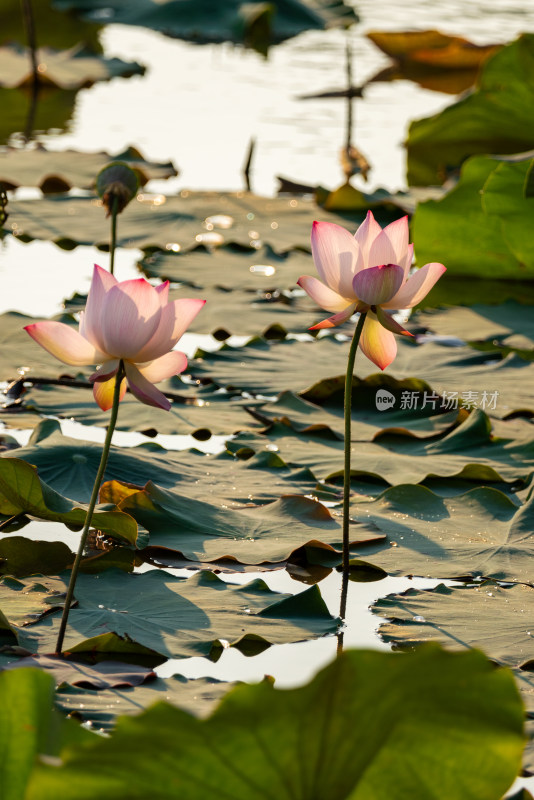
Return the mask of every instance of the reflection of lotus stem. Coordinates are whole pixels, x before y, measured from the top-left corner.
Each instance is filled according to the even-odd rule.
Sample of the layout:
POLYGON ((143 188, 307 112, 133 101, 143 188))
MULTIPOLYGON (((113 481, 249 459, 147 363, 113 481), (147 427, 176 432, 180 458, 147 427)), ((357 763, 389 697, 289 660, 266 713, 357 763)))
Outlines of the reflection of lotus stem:
MULTIPOLYGON (((351 422, 352 400, 352 382, 355 358, 366 316, 366 312, 361 312, 360 316, 354 333, 349 352, 346 375, 344 397, 344 478, 343 501, 343 545, 342 566, 345 585, 348 578, 349 568, 349 508, 351 481, 351 422)), ((342 595, 341 599, 340 616, 344 619, 346 608, 346 590, 342 595)))
POLYGON ((32 69, 32 76, 34 85, 39 83, 39 77, 36 50, 37 52, 34 17, 31 0, 22 0, 22 10, 30 58, 32 69))
POLYGON ((109 424, 101 458, 86 516, 84 527, 82 531, 77 554, 73 564, 56 645, 56 655, 61 654, 70 608, 72 602, 77 576, 93 515, 107 463, 112 438, 117 419, 120 399, 120 388, 125 373, 122 359, 116 376, 113 399, 109 424))
POLYGON ((112 200, 111 219, 111 230, 110 253, 110 273, 114 275, 114 266, 116 243, 117 216, 118 214, 118 204, 119 198, 115 194, 112 200))

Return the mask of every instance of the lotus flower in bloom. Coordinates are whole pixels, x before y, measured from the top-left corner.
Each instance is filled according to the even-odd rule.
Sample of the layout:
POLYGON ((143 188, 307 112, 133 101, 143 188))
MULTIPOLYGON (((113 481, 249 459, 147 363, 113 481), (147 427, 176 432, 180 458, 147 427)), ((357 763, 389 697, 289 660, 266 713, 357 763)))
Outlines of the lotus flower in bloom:
POLYGON ((318 305, 335 314, 310 329, 331 328, 346 321, 356 311, 367 312, 359 346, 366 356, 383 370, 395 359, 397 348, 394 333, 409 335, 384 309, 410 309, 423 299, 446 269, 441 263, 428 263, 408 278, 413 256, 413 245, 408 242, 409 231, 407 217, 397 220, 382 230, 370 210, 354 235, 338 225, 326 222, 314 222, 311 237, 313 258, 321 280, 311 276, 300 276, 298 283, 318 305))
POLYGON ((55 321, 45 321, 29 325, 24 328, 35 341, 60 361, 73 366, 102 365, 92 376, 94 398, 102 410, 108 410, 112 404, 115 377, 122 359, 126 376, 122 382, 120 400, 124 397, 127 383, 132 393, 143 403, 168 410, 171 405, 167 398, 153 385, 183 371, 187 365, 186 354, 172 349, 204 304, 204 300, 184 299, 168 302, 169 286, 168 281, 155 288, 143 278, 119 282, 107 271, 95 265, 92 281, 85 310, 80 316, 79 331, 68 325, 55 321))

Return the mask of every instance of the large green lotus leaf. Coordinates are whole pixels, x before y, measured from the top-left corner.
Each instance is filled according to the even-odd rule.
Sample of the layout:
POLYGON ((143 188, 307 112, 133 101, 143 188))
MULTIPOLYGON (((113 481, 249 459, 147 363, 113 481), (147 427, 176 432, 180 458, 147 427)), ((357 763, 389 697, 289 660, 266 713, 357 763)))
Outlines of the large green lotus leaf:
MULTIPOLYGON (((57 491, 42 480, 36 468, 24 460, 8 456, 0 459, 0 514, 7 516, 23 514, 46 520, 61 522, 68 526, 79 529, 84 525, 87 509, 77 501, 72 500, 57 491)), ((93 525, 103 531, 126 541, 131 544, 135 544, 137 537, 137 526, 134 520, 126 514, 113 510, 113 506, 101 506, 96 507, 93 519, 93 525)), ((22 447, 16 453, 22 452, 22 447)), ((76 464, 76 458, 71 461, 76 464)), ((69 467, 67 462, 64 466, 69 467)))
POLYGON ((138 174, 143 184, 152 179, 165 179, 178 174, 172 163, 159 163, 147 161, 135 147, 129 147, 113 156, 105 152, 85 153, 72 150, 52 151, 40 146, 32 150, 21 150, 17 148, 9 148, 0 153, 0 180, 11 187, 26 186, 40 186, 44 191, 51 190, 57 191, 60 185, 63 192, 73 187, 85 189, 93 188, 97 173, 110 162, 118 160, 127 164, 138 174))
MULTIPOLYGON (((296 596, 272 592, 263 581, 257 580, 243 586, 233 586, 224 582, 211 572, 201 571, 188 579, 178 578, 158 569, 136 575, 110 569, 103 580, 99 575, 78 575, 75 593, 77 604, 70 612, 64 650, 75 653, 88 652, 131 653, 135 658, 149 653, 171 658, 194 656, 207 656, 215 649, 222 647, 221 639, 246 650, 252 646, 255 652, 270 645, 299 641, 335 632, 338 621, 329 614, 318 588, 313 586, 296 596)), ((59 629, 60 615, 50 614, 34 624, 21 628, 11 625, 17 635, 19 645, 34 653, 53 653, 59 629)), ((4 597, 12 592, 4 583, 0 583, 0 608, 4 608, 4 597)), ((56 579, 66 592, 68 576, 56 579)), ((8 606, 6 616, 11 623, 8 606)))
MULTIPOLYGON (((469 408, 479 408, 495 418, 505 418, 517 411, 534 412, 534 369, 531 363, 516 354, 511 353, 504 357, 497 353, 475 352, 470 346, 448 347, 432 342, 427 342, 420 346, 400 345, 397 358, 389 368, 388 374, 400 380, 419 375, 444 399, 436 402, 436 408, 453 409, 461 401, 469 408)), ((341 372, 336 378, 322 379, 302 392, 304 399, 320 403, 342 402, 344 382, 344 376, 341 372)), ((361 377, 375 371, 374 366, 358 354, 355 372, 361 377)), ((411 401, 411 391, 427 389, 427 385, 407 385, 406 406, 420 409, 424 399, 418 394, 417 407, 411 401)), ((390 413, 401 408, 403 401, 402 391, 400 401, 383 411, 385 427, 390 413)), ((289 354, 287 350, 277 349, 272 354, 289 354)), ((379 388, 386 388, 395 396, 395 388, 386 385, 379 388)), ((368 383, 372 386, 376 379, 374 375, 368 383)), ((356 392, 360 391, 360 385, 356 382, 355 386, 356 392)))
MULTIPOLYGON (((342 537, 340 521, 322 504, 311 498, 297 495, 287 495, 265 505, 236 509, 210 503, 160 488, 150 482, 144 490, 135 492, 122 490, 124 499, 120 500, 121 486, 110 486, 111 496, 119 507, 135 517, 150 533, 150 545, 178 551, 188 559, 204 562, 231 558, 245 564, 277 563, 286 561, 295 551, 308 545, 317 548, 325 548, 329 562, 340 562, 342 537)), ((355 548, 363 543, 381 541, 384 537, 365 527, 353 524, 349 533, 351 545, 355 548)))
MULTIPOLYGON (((282 253, 295 248, 310 250, 310 233, 312 224, 318 215, 317 206, 308 199, 267 198, 248 193, 192 192, 184 190, 177 196, 152 195, 140 192, 121 214, 117 237, 117 246, 138 248, 144 250, 177 248, 188 251, 202 243, 208 245, 235 243, 247 248, 267 244, 276 252, 282 253), (206 220, 225 217, 224 227, 214 226, 214 230, 206 230, 206 220), (232 217, 228 228, 227 217, 232 217)), ((100 201, 95 197, 56 196, 30 200, 14 200, 10 202, 10 222, 17 222, 17 234, 24 242, 35 238, 49 240, 66 247, 82 244, 108 249, 109 243, 109 231, 104 219, 100 201)), ((320 219, 355 228, 364 220, 364 211, 348 217, 321 210, 320 219)))
POLYGON ((476 90, 435 116, 413 122, 410 127, 407 145, 408 157, 408 181, 410 185, 424 185, 442 183, 450 169, 458 166, 468 156, 478 153, 516 153, 534 148, 534 84, 532 80, 534 65, 534 34, 525 34, 516 41, 500 50, 484 64, 478 78, 476 90))
POLYGON ((241 0, 227 0, 223 3, 214 4, 208 0, 134 0, 55 0, 54 4, 57 8, 77 11, 86 19, 101 22, 101 10, 105 9, 107 22, 148 27, 170 36, 201 43, 229 41, 243 43, 263 53, 267 51, 269 45, 282 41, 309 29, 320 30, 332 27, 348 27, 358 20, 355 11, 341 0, 332 3, 327 0, 273 0, 268 7, 260 0, 245 3, 241 0))
POLYGON ((459 271, 448 276, 445 282, 439 281, 420 303, 419 308, 433 308, 444 305, 455 305, 460 302, 467 306, 484 303, 497 305, 507 301, 514 301, 526 305, 534 305, 534 282, 526 278, 522 280, 515 279, 513 280, 485 278, 479 281, 475 281, 467 274, 463 279, 459 271))
MULTIPOLYGON (((63 132, 68 126, 75 105, 77 92, 60 90, 49 87, 42 87, 34 103, 29 92, 24 89, 0 89, 0 102, 2 109, 2 114, 0 118, 0 143, 7 143, 14 133, 20 132, 29 137, 36 132, 47 132, 52 129, 57 134, 63 132)), ((16 11, 20 17, 20 7, 16 11)))
MULTIPOLYGON (((243 347, 224 346, 214 353, 198 352, 199 359, 192 359, 189 368, 194 377, 210 379, 220 386, 262 395, 274 395, 286 390, 302 393, 305 399, 321 403, 330 402, 333 394, 341 403, 349 344, 330 335, 313 341, 297 341, 290 339, 270 342, 260 339, 253 339, 243 347)), ((398 355, 386 374, 400 380, 416 377, 421 383, 397 387, 408 393, 432 389, 441 395, 456 393, 456 401, 471 398, 471 406, 478 404, 494 416, 502 417, 518 409, 533 409, 534 370, 530 364, 512 354, 501 360, 488 361, 487 353, 475 353, 471 347, 447 347, 431 342, 418 346, 406 343, 403 336, 398 342, 398 355)), ((358 352, 355 373, 361 379, 377 373, 377 366, 358 352)), ((369 393, 382 387, 395 394, 386 377, 369 382, 369 393)), ((387 416, 395 410, 395 406, 383 411, 385 427, 389 427, 387 416)), ((365 388, 356 383, 356 393, 365 388)), ((438 400, 436 410, 442 406, 438 400)))
POLYGON ((443 578, 484 576, 502 580, 527 582, 531 579, 534 554, 534 499, 520 508, 502 492, 487 487, 477 488, 453 498, 442 498, 423 486, 401 485, 387 490, 379 497, 370 502, 356 502, 351 505, 351 517, 387 534, 387 546, 381 548, 371 544, 365 550, 366 558, 393 575, 418 575, 443 578))
POLYGON ((225 245, 211 251, 202 244, 185 254, 162 252, 158 251, 146 256, 138 265, 149 278, 158 278, 199 288, 218 287, 228 290, 256 291, 265 292, 293 287, 301 275, 313 274, 315 270, 311 254, 300 250, 278 253, 266 244, 258 248, 225 245))
MULTIPOLYGON (((36 52, 40 82, 62 89, 73 90, 90 86, 99 81, 111 79, 118 76, 127 77, 144 74, 145 68, 135 62, 128 63, 116 58, 108 59, 93 53, 78 45, 67 50, 59 51, 47 47, 39 48, 36 52)), ((0 48, 0 86, 10 89, 32 85, 33 75, 30 54, 28 50, 17 45, 0 48)))
MULTIPOLYGON (((393 432, 398 435, 414 436, 420 438, 430 438, 446 432, 456 424, 463 416, 462 412, 432 413, 432 405, 413 410, 392 409, 387 412, 377 409, 375 401, 377 386, 387 387, 396 392, 399 398, 402 391, 408 390, 409 381, 399 382, 385 376, 379 383, 368 379, 364 382, 358 382, 354 389, 353 400, 352 441, 369 441, 384 433, 393 432), (368 394, 372 394, 373 402, 369 402, 368 394)), ((271 423, 280 423, 288 425, 298 433, 333 433, 342 440, 344 433, 344 419, 342 407, 334 405, 323 407, 310 402, 292 392, 282 392, 275 401, 253 409, 254 415, 271 423)), ((420 389, 414 380, 412 386, 415 392, 420 389)), ((378 378, 383 376, 372 376, 378 378)))
MULTIPOLYGON (((31 6, 39 44, 59 49, 64 49, 83 41, 95 52, 103 52, 98 36, 103 26, 81 21, 72 15, 63 13, 53 8, 51 0, 41 0, 31 6)), ((0 9, 0 44, 6 44, 14 42, 21 44, 27 44, 27 36, 24 25, 24 21, 19 0, 3 0, 0 9)))
POLYGON ((66 742, 86 744, 93 739, 93 735, 72 720, 68 720, 54 707, 54 683, 52 678, 40 670, 29 669, 0 674, 0 760, 2 767, 0 778, 0 792, 3 800, 25 800, 27 784, 38 756, 56 756, 66 742))
POLYGON ((464 306, 451 307, 417 312, 413 321, 437 334, 447 336, 455 336, 472 343, 482 343, 496 350, 508 348, 518 350, 534 349, 534 315, 530 306, 524 306, 512 300, 498 305, 489 305, 475 304, 469 308, 464 306))
MULTIPOLYGON (((352 442, 352 476, 357 477, 364 475, 373 476, 394 485, 406 483, 418 483, 430 476, 463 478, 477 483, 498 482, 519 482, 527 486, 534 469, 534 431, 529 423, 523 423, 526 430, 520 438, 498 438, 492 436, 490 420, 478 408, 454 430, 436 441, 428 441, 403 436, 383 435, 375 442, 352 442)), ((309 468, 318 480, 340 478, 343 473, 343 441, 304 433, 297 434, 283 424, 270 428, 268 442, 277 446, 280 457, 289 465, 309 468)), ((266 445, 266 437, 252 433, 240 434, 226 445, 235 452, 241 448, 248 448, 259 453, 266 445)))
POLYGON ((372 607, 373 612, 390 620, 379 627, 379 634, 384 640, 403 647, 411 647, 417 643, 435 640, 454 650, 468 648, 481 648, 490 659, 504 665, 518 667, 534 658, 534 638, 530 633, 534 606, 534 587, 522 583, 504 587, 489 581, 478 586, 462 587, 447 587, 442 584, 434 589, 421 591, 410 589, 403 593, 390 595, 376 601, 372 607))
POLYGON ((419 205, 413 218, 412 231, 418 259, 422 264, 436 259, 445 263, 452 276, 491 279, 531 280, 534 274, 534 254, 524 226, 531 217, 534 206, 534 199, 524 196, 523 185, 531 158, 514 163, 492 156, 473 156, 463 166, 458 184, 440 200, 430 200, 419 205), (498 167, 505 175, 507 214, 505 218, 491 212, 482 200, 486 184, 498 167))
MULTIPOLYGON (((154 408, 141 403, 129 393, 120 404, 117 429, 146 432, 150 435, 160 434, 191 434, 203 439, 209 438, 210 434, 229 435, 238 431, 259 429, 262 425, 245 409, 249 406, 254 406, 254 401, 231 397, 215 391, 213 387, 199 387, 196 392, 183 396, 183 402, 175 401, 169 411, 154 408)), ((92 384, 85 387, 75 386, 35 385, 23 396, 24 408, 35 411, 40 414, 72 419, 82 423, 106 427, 109 423, 109 412, 103 412, 93 399, 92 384)), ((20 414, 9 417, 8 424, 15 427, 27 426, 25 416, 20 414)), ((165 392, 168 384, 157 387, 165 392)), ((181 394, 183 386, 179 384, 177 394, 181 394)))
POLYGON ((130 715, 138 715, 142 709, 149 707, 158 702, 166 702, 186 710, 195 716, 205 717, 213 710, 216 704, 235 684, 208 678, 189 680, 180 675, 174 675, 166 679, 158 678, 140 686, 111 688, 98 690, 69 685, 60 687, 56 694, 56 705, 72 717, 81 721, 91 723, 92 727, 107 731, 113 727, 117 716, 130 715))
MULTIPOLYGON (((153 442, 138 447, 124 448, 112 447, 104 480, 118 480, 142 486, 150 479, 164 487, 175 487, 192 497, 230 503, 266 502, 286 493, 315 492, 317 481, 311 473, 291 468, 268 448, 257 456, 244 460, 227 453, 211 456, 197 450, 181 451, 168 451, 153 442)), ((58 423, 46 420, 36 429, 28 445, 16 451, 18 458, 36 465, 41 479, 59 493, 80 498, 80 502, 88 502, 100 461, 102 445, 63 436, 58 429, 58 423)))
POLYGON ((61 767, 36 766, 26 800, 51 800, 60 796, 67 800, 87 800, 102 796, 112 800, 179 797, 188 800, 221 796, 232 800, 314 798, 334 800, 379 800, 388 797, 434 800, 437 788, 449 800, 495 800, 503 794, 517 775, 524 740, 522 734, 522 709, 510 671, 495 670, 479 652, 452 654, 429 646, 410 656, 371 651, 348 651, 319 673, 306 687, 279 691, 266 682, 253 686, 240 685, 231 691, 209 718, 204 721, 162 703, 140 716, 120 719, 110 739, 95 738, 93 747, 72 747, 63 751, 61 767), (132 753, 136 754, 135 773, 132 779, 132 753))
MULTIPOLYGON (((82 503, 89 501, 103 450, 101 444, 66 437, 61 434, 58 423, 46 420, 35 430, 27 446, 19 448, 16 452, 19 459, 37 467, 39 478, 55 491, 67 496, 73 496, 82 503)), ((174 453, 152 443, 128 448, 111 447, 104 480, 118 479, 142 485, 152 478, 166 486, 173 486, 180 480, 172 461, 174 453)), ((4 468, 2 463, 12 460, 8 458, 0 459, 0 467, 4 468)))

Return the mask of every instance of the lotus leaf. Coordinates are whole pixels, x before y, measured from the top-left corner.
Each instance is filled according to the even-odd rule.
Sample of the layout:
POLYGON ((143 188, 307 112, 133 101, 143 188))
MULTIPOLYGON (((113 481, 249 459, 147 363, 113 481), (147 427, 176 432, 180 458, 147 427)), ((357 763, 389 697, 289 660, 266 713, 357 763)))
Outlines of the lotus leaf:
POLYGON ((407 145, 408 157, 408 181, 410 185, 425 185, 444 182, 449 170, 457 167, 469 156, 479 153, 514 153, 523 152, 534 147, 533 85, 532 78, 534 59, 534 34, 525 34, 516 41, 504 47, 489 58, 483 66, 478 78, 476 89, 440 113, 432 117, 413 122, 410 127, 407 145))
POLYGON ((419 206, 413 220, 413 236, 418 259, 424 264, 431 252, 433 258, 443 257, 451 274, 460 277, 481 277, 485 279, 510 279, 520 281, 531 280, 534 274, 534 250, 525 228, 534 208, 534 198, 524 196, 523 187, 533 158, 529 155, 515 160, 489 156, 473 156, 463 166, 458 184, 443 199, 427 201, 419 206))
MULTIPOLYGON (((70 527, 78 529, 83 527, 87 509, 77 501, 72 500, 58 492, 41 479, 36 468, 26 461, 8 456, 0 459, 0 513, 7 517, 21 514, 30 515, 41 519, 61 522, 70 527)), ((118 512, 111 506, 96 506, 93 524, 101 530, 131 544, 135 544, 137 537, 137 526, 132 518, 125 514, 118 512)), ((76 458, 72 458, 72 464, 77 463, 76 458)), ((68 463, 62 466, 68 468, 68 463)), ((18 454, 24 449, 20 448, 18 454)))
MULTIPOLYGON (((177 551, 186 558, 195 561, 235 560, 246 564, 283 563, 296 551, 307 546, 324 549, 327 563, 341 563, 341 523, 322 504, 311 498, 295 495, 285 495, 273 502, 265 505, 237 509, 213 504, 161 489, 150 482, 144 490, 136 491, 113 483, 107 488, 106 497, 116 503, 119 508, 134 516, 149 532, 151 547, 177 551)), ((364 526, 352 525, 349 535, 352 548, 357 551, 361 545, 383 540, 383 534, 375 532, 364 526)))
MULTIPOLYGON (((58 51, 48 48, 39 48, 36 53, 40 81, 62 89, 73 90, 89 86, 98 81, 109 80, 116 76, 127 77, 144 74, 144 67, 135 62, 127 63, 117 59, 106 59, 91 52, 79 45, 68 50, 58 51)), ((10 89, 30 85, 34 81, 29 50, 16 45, 10 47, 0 48, 0 86, 10 89)))
POLYGON ((451 498, 441 498, 423 486, 400 485, 389 489, 371 502, 354 502, 351 506, 351 517, 388 535, 387 546, 381 548, 371 544, 365 549, 365 557, 391 574, 448 578, 484 576, 507 581, 530 581, 532 574, 532 560, 534 556, 534 538, 531 534, 534 521, 534 499, 520 507, 500 491, 485 486, 451 498))
MULTIPOLYGON (((208 656, 223 640, 242 649, 257 651, 274 644, 304 640, 335 632, 338 621, 330 615, 317 587, 313 586, 296 596, 272 592, 263 581, 257 580, 243 586, 230 586, 210 572, 200 572, 188 579, 174 577, 163 571, 153 570, 138 575, 110 569, 102 581, 98 575, 78 575, 75 593, 77 605, 71 608, 65 642, 65 651, 80 653, 128 654, 134 660, 149 654, 170 658, 193 656, 208 656)), ((58 613, 44 616, 42 592, 34 589, 36 578, 22 582, 3 578, 0 582, 0 604, 20 645, 32 653, 51 653, 54 649, 60 621, 58 613), (41 618, 34 624, 19 628, 12 620, 19 607, 18 599, 22 594, 25 619, 34 614, 41 618)), ((64 594, 69 575, 54 579, 54 586, 64 594)), ((47 587, 52 579, 46 578, 42 581, 47 587)))
POLYGON ((136 171, 142 185, 153 179, 163 179, 175 176, 177 172, 172 163, 157 163, 147 161, 135 147, 129 147, 114 156, 105 152, 93 153, 85 153, 69 150, 58 152, 50 151, 43 147, 38 147, 32 150, 21 150, 17 148, 8 148, 0 153, 0 181, 12 188, 23 186, 40 186, 44 192, 67 191, 74 187, 85 189, 93 188, 96 174, 109 162, 118 160, 125 163, 136 171))
MULTIPOLYGON (((193 192, 184 189, 177 197, 139 192, 136 201, 129 204, 122 214, 118 233, 117 246, 132 247, 147 251, 160 249, 188 251, 202 244, 212 246, 236 244, 247 248, 268 245, 276 252, 281 254, 295 248, 310 250, 310 231, 312 223, 318 214, 316 205, 310 200, 290 198, 267 198, 248 193, 193 192)), ((61 246, 70 248, 78 244, 95 245, 102 249, 108 249, 108 234, 102 219, 100 201, 95 197, 51 196, 33 200, 14 200, 10 202, 10 221, 17 223, 17 236, 26 241, 37 238, 54 241, 61 246)), ((347 217, 322 210, 320 216, 324 220, 347 225, 347 217)), ((365 215, 363 211, 351 215, 354 230, 365 215)))
POLYGON ((230 0, 214 5, 208 1, 188 0, 127 0, 54 0, 57 8, 76 11, 86 19, 101 22, 103 9, 106 13, 106 21, 121 24, 128 24, 152 28, 167 35, 195 42, 242 42, 263 53, 267 51, 269 45, 288 39, 306 30, 334 27, 348 27, 359 19, 353 9, 340 0, 334 3, 324 0, 276 0, 267 5, 259 0, 246 3, 241 0, 230 0))
POLYGON ((409 656, 369 651, 348 652, 320 672, 308 686, 279 692, 266 682, 253 686, 239 686, 232 690, 209 718, 203 721, 163 703, 137 717, 121 718, 110 740, 95 736, 93 747, 70 747, 62 752, 62 766, 37 765, 27 795, 28 800, 49 800, 60 795, 67 800, 88 800, 100 795, 112 800, 123 799, 126 786, 129 797, 165 800, 171 795, 188 800, 219 796, 235 800, 327 797, 331 800, 371 800, 391 796, 432 800, 437 785, 448 800, 464 800, 467 794, 482 800, 493 800, 504 793, 517 774, 523 742, 521 706, 509 671, 493 669, 479 653, 449 654, 431 646, 409 656), (135 777, 132 781, 132 753, 136 754, 135 777))
POLYGON ((388 619, 379 629, 380 637, 401 647, 411 647, 416 643, 438 640, 452 650, 471 648, 482 648, 490 659, 504 665, 518 667, 534 658, 534 640, 530 631, 534 598, 534 587, 522 583, 504 587, 490 581, 475 586, 447 587, 441 583, 436 589, 420 591, 410 589, 403 593, 379 599, 371 608, 375 613, 388 619))

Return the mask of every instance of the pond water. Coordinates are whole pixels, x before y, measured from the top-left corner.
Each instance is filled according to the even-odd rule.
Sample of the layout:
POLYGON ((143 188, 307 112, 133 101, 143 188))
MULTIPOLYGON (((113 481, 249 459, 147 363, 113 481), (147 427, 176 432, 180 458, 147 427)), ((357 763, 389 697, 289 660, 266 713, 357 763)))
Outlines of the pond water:
MULTIPOLYGON (((348 33, 337 31, 307 33, 271 49, 268 59, 230 45, 192 45, 146 30, 116 25, 107 26, 100 37, 106 56, 138 61, 148 68, 145 76, 102 83, 80 91, 67 132, 38 135, 47 148, 118 152, 133 144, 150 160, 173 161, 180 173, 176 179, 150 182, 148 191, 171 193, 184 189, 238 190, 243 188, 242 170, 251 138, 256 141, 251 178, 253 191, 271 196, 277 191, 277 174, 305 184, 337 187, 343 179, 337 156, 345 140, 347 107, 345 99, 299 100, 300 95, 346 87, 345 49, 348 42, 352 51, 354 83, 361 84, 389 62, 364 35, 371 30, 438 29, 446 33, 463 35, 480 44, 511 41, 518 33, 534 29, 534 7, 512 0, 453 2, 362 0, 356 5, 362 21, 348 33)), ((367 191, 380 186, 393 190, 405 188, 403 143, 410 120, 434 113, 454 101, 452 96, 428 91, 409 81, 370 84, 363 99, 354 102, 354 142, 373 166, 367 184, 355 177, 352 184, 367 191)), ((45 241, 24 244, 10 237, 0 244, 1 311, 14 310, 44 318, 60 311, 65 297, 88 290, 93 262, 106 264, 108 256, 88 246, 66 252, 45 241)), ((336 653, 335 637, 300 644, 271 647, 258 656, 247 658, 233 648, 226 649, 216 665, 204 659, 171 660, 157 670, 162 677, 178 672, 192 678, 207 675, 226 680, 260 680, 266 673, 274 676, 281 687, 305 682, 336 653)), ((377 619, 367 609, 376 598, 411 587, 424 588, 438 582, 389 578, 373 584, 350 583, 345 646, 386 647, 376 636, 377 619)), ((167 448, 199 447, 211 453, 223 446, 224 437, 213 437, 203 444, 189 437, 171 436, 156 439, 167 448)), ((138 249, 121 250, 116 255, 116 273, 120 281, 137 275, 138 249)), ((273 590, 298 592, 307 587, 282 571, 260 574, 273 590)), ((333 572, 319 584, 331 613, 339 613, 340 574, 333 572)), ((23 534, 72 541, 58 524, 44 523, 26 528, 23 534)), ((64 420, 62 430, 70 436, 103 441, 104 431, 64 420)), ((197 346, 219 346, 211 337, 184 337, 183 348, 191 355, 197 346)), ((114 441, 125 447, 147 440, 142 435, 117 432, 114 441)), ((220 575, 229 582, 249 582, 259 573, 220 575)), ((8 431, 24 444, 30 434, 26 431, 8 431)), ((19 189, 18 196, 33 196, 35 190, 19 189)), ((184 570, 171 570, 175 574, 191 574, 184 570)))

